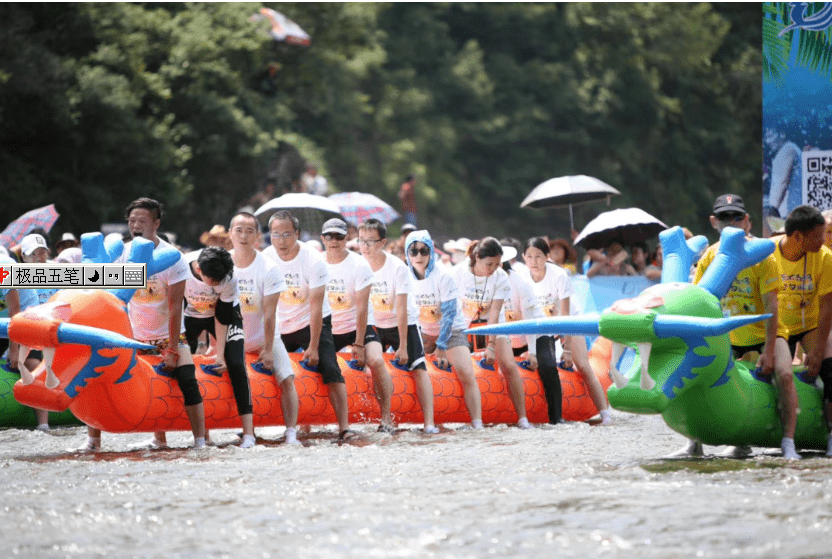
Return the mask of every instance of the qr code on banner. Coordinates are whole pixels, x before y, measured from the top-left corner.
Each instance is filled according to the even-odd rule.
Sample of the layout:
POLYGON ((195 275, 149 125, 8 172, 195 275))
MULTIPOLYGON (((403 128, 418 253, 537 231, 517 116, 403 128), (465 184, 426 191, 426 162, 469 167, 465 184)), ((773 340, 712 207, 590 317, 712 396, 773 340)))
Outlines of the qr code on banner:
POLYGON ((823 210, 832 208, 832 151, 808 151, 803 153, 803 177, 804 203, 823 210))

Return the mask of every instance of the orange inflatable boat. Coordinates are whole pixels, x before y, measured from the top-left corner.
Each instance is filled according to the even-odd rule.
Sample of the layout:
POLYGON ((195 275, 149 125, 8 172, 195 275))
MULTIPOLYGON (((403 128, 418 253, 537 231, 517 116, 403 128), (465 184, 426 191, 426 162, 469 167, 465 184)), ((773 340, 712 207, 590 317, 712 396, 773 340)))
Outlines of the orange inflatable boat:
MULTIPOLYGON (((26 347, 43 349, 45 359, 32 375, 25 375, 14 386, 14 397, 24 405, 55 411, 69 410, 84 423, 108 432, 146 432, 190 429, 177 383, 155 366, 160 357, 139 355, 138 350, 149 347, 134 340, 124 302, 106 290, 63 290, 48 303, 31 308, 0 324, 0 336, 6 335, 26 347)), ((205 357, 195 356, 198 378, 204 399, 206 425, 209 429, 238 427, 240 423, 228 374, 212 372, 205 357)), ((321 376, 300 364, 301 354, 294 354, 295 382, 299 398, 298 424, 328 424, 336 422, 321 376)), ((273 375, 256 364, 256 355, 246 355, 253 402, 254 425, 279 425, 283 422, 278 387, 273 375)), ((475 361, 475 373, 482 396, 484 423, 509 423, 518 421, 502 374, 475 361)), ((439 423, 470 422, 464 402, 462 386, 452 371, 440 370, 429 363, 428 368, 434 391, 435 422, 439 423)), ((350 422, 378 422, 379 414, 371 374, 352 368, 342 355, 338 355, 348 393, 350 422)), ((394 388, 392 403, 393 419, 399 423, 423 423, 412 375, 389 362, 394 388)), ((578 372, 559 371, 563 390, 563 419, 583 421, 598 413, 578 372)), ((548 423, 543 387, 536 372, 521 368, 529 420, 533 423, 548 423)), ((612 344, 600 337, 590 352, 590 361, 605 390, 611 383, 608 370, 612 344)))

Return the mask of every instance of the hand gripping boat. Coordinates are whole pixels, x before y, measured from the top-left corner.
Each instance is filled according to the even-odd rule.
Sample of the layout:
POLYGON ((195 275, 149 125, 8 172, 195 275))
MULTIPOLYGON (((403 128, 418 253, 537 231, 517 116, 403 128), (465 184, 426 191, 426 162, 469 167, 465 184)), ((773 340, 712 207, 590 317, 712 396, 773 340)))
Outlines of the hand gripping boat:
MULTIPOLYGON (((134 290, 62 290, 45 304, 23 311, 10 320, 0 320, 0 336, 7 336, 25 346, 44 349, 44 362, 30 375, 24 375, 14 388, 14 397, 22 404, 58 411, 69 409, 84 423, 109 432, 143 432, 190 429, 177 383, 159 367, 160 357, 140 355, 138 350, 152 347, 134 340, 125 306, 134 290)), ((207 428, 234 428, 240 426, 228 373, 217 373, 203 356, 194 357, 204 402, 207 428)), ((299 401, 299 424, 328 424, 336 421, 320 376, 302 363, 300 353, 292 356, 299 401)), ((254 425, 279 425, 283 423, 278 387, 273 375, 258 365, 254 353, 246 355, 253 402, 254 425)), ((475 372, 482 395, 483 419, 486 423, 517 421, 502 373, 475 360, 475 372)), ((462 386, 452 371, 436 369, 431 362, 428 367, 434 390, 435 422, 470 422, 464 403, 462 386)), ((341 356, 338 357, 346 384, 351 422, 378 421, 379 415, 371 374, 356 369, 341 356)), ((393 382, 392 412, 397 423, 423 423, 413 378, 387 357, 393 382)), ((562 371, 564 419, 585 420, 597 413, 578 374, 562 371)), ((544 391, 536 372, 521 368, 529 420, 543 424, 548 421, 544 391)), ((153 243, 135 238, 130 261, 148 263, 148 276, 175 262, 176 253, 153 256, 153 243)), ((119 254, 114 246, 103 247, 100 234, 89 234, 81 237, 87 261, 111 261, 119 254)), ((613 382, 605 371, 612 345, 601 341, 589 354, 604 387, 613 382)))
MULTIPOLYGON (((762 260, 774 251, 774 242, 763 239, 746 240, 742 230, 727 227, 722 232, 719 252, 697 286, 686 282, 693 257, 706 243, 705 237, 695 237, 686 242, 680 227, 674 227, 659 235, 665 255, 662 283, 647 289, 634 299, 620 300, 600 314, 532 320, 473 329, 476 333, 545 334, 573 334, 600 335, 613 341, 610 370, 615 385, 607 391, 611 406, 622 411, 644 414, 661 414, 669 427, 688 438, 710 445, 746 445, 775 448, 780 446, 782 431, 778 415, 776 392, 769 379, 760 379, 747 363, 733 360, 728 332, 743 325, 765 319, 771 315, 723 317, 719 300, 728 290, 739 271, 762 260), (615 368, 626 347, 635 348, 637 355, 627 378, 615 368)), ((794 441, 798 449, 826 449, 827 433, 823 413, 822 392, 811 379, 799 373, 794 378, 800 409, 794 441)))

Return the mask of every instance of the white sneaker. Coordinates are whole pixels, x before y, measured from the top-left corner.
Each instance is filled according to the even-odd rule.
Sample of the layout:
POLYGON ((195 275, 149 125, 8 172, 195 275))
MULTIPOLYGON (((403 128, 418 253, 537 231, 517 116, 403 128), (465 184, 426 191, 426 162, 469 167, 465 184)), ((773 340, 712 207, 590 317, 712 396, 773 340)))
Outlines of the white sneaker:
POLYGON ((786 460, 800 460, 801 456, 796 452, 795 444, 793 439, 784 437, 781 442, 781 448, 783 456, 786 460))
MULTIPOLYGON (((197 450, 199 450, 207 448, 208 444, 205 439, 206 438, 201 437, 199 438, 195 438, 194 442, 191 448, 197 450)), ((160 442, 155 439, 154 438, 154 442, 160 442)))
POLYGON ((297 438, 297 428, 287 428, 285 432, 285 444, 290 445, 301 445, 300 441, 297 438))
POLYGON ((689 440, 687 444, 682 448, 668 455, 667 458, 681 458, 700 457, 704 456, 703 444, 692 440, 689 440))
POLYGON ((422 431, 426 434, 437 434, 441 431, 437 427, 433 425, 429 426, 426 425, 422 431))
POLYGON ((101 444, 100 439, 95 440, 88 437, 86 443, 79 447, 70 449, 68 450, 71 452, 89 453, 100 452, 101 450, 101 444))
POLYGON ((149 441, 134 444, 129 447, 132 450, 160 450, 169 448, 166 443, 155 438, 155 436, 149 441))
POLYGON ((600 411, 601 422, 600 424, 605 426, 609 425, 613 422, 612 421, 611 413, 609 409, 605 409, 600 411))
POLYGON ((724 451, 719 454, 721 457, 734 458, 738 459, 750 457, 753 453, 751 446, 747 445, 740 445, 736 446, 731 446, 727 447, 724 451))
POLYGON ((521 429, 531 429, 533 425, 531 425, 526 417, 521 417, 517 423, 517 427, 521 429))
POLYGON ((239 448, 244 449, 250 448, 256 446, 256 440, 254 436, 248 435, 244 435, 242 442, 239 446, 239 448))
POLYGON ((41 432, 48 433, 50 432, 50 428, 48 424, 41 424, 37 426, 36 430, 41 432))

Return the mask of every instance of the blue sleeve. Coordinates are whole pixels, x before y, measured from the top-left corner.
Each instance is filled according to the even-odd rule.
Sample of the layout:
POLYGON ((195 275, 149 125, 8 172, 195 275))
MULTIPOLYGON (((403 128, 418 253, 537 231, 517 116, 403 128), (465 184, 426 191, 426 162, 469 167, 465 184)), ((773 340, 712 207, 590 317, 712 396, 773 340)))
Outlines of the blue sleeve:
POLYGON ((456 298, 451 300, 445 301, 440 304, 441 316, 439 336, 436 342, 437 347, 443 350, 447 349, 447 343, 451 336, 453 324, 456 316, 457 306, 457 302, 456 298))

